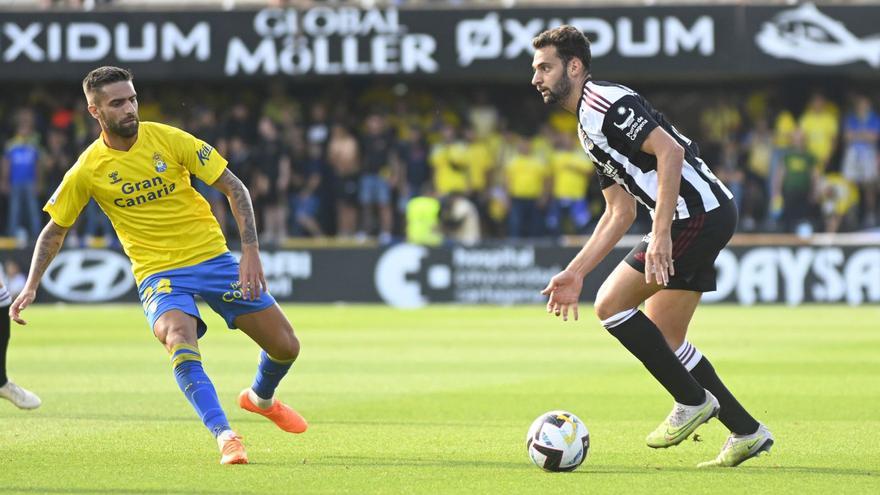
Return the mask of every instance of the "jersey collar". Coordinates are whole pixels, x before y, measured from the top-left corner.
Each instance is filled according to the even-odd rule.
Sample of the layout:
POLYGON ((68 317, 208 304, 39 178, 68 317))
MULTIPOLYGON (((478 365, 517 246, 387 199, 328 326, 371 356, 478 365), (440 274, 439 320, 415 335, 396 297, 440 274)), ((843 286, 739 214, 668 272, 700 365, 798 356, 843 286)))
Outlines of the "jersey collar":
POLYGON ((125 151, 115 149, 108 146, 105 140, 105 134, 103 129, 99 138, 101 145, 104 149, 112 153, 123 154, 132 152, 136 150, 140 145, 142 141, 142 134, 143 130, 142 126, 143 122, 142 121, 139 127, 137 135, 135 142, 129 150, 125 151))
POLYGON ((591 79, 589 75, 584 82, 581 88, 581 94, 578 101, 576 109, 575 116, 579 118, 581 105, 583 104, 585 90, 591 79))

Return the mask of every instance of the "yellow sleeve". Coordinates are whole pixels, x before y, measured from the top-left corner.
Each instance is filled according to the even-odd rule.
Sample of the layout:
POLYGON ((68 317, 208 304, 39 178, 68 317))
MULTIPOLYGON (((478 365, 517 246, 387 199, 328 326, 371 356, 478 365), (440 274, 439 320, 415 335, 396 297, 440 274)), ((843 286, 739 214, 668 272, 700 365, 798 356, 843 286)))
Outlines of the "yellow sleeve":
POLYGON ((87 170, 83 165, 85 152, 74 165, 67 171, 60 184, 42 209, 49 214, 54 223, 62 227, 71 227, 91 197, 90 190, 90 178, 87 170))
POLYGON ((194 175, 209 185, 213 184, 220 176, 226 168, 227 164, 227 160, 220 155, 212 146, 190 134, 176 129, 178 132, 178 138, 176 148, 180 162, 194 175))

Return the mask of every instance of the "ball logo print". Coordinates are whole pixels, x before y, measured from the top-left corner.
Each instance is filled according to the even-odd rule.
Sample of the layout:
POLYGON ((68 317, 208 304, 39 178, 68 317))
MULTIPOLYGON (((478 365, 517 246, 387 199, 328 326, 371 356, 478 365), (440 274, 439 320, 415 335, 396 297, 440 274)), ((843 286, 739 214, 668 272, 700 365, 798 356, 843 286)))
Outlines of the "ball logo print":
POLYGON ((63 300, 75 302, 100 302, 113 300, 127 293, 134 285, 130 262, 122 255, 110 250, 69 250, 60 253, 46 271, 42 285, 54 296, 63 300))
POLYGON ((874 36, 861 39, 857 37, 842 23, 824 14, 813 4, 807 3, 797 8, 780 12, 774 16, 771 22, 765 22, 760 30, 755 36, 755 42, 762 51, 776 58, 788 58, 807 64, 823 66, 840 65, 857 62, 864 62, 874 68, 880 68, 880 41, 874 36))
POLYGON ((617 112, 621 115, 625 115, 628 110, 630 114, 620 123, 613 123, 616 127, 622 130, 627 128, 631 125, 635 118, 634 111, 632 108, 626 107, 619 107, 617 112))
POLYGON ((536 419, 529 428, 526 439, 526 445, 529 456, 533 463, 546 471, 557 472, 573 471, 583 463, 587 456, 590 445, 589 432, 581 420, 575 415, 567 411, 555 410, 543 414, 536 419))

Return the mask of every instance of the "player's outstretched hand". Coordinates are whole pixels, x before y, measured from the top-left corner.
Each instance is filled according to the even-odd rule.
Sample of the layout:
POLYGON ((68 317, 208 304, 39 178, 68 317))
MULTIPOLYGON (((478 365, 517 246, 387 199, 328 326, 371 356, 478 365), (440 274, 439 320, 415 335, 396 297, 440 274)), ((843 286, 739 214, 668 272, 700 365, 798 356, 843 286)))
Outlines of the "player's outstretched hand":
POLYGON ((268 287, 262 267, 258 249, 245 247, 244 246, 239 266, 240 272, 240 279, 242 293, 244 298, 252 301, 257 299, 261 296, 263 292, 268 292, 268 287))
POLYGON ((564 270, 553 277, 546 287, 542 292, 543 295, 549 296, 547 307, 547 312, 555 314, 557 317, 561 315, 564 321, 568 321, 568 316, 570 309, 574 320, 578 320, 578 301, 582 290, 583 278, 577 274, 568 270, 564 270))
POLYGON ((674 269, 672 255, 672 242, 670 234, 653 236, 647 248, 645 259, 645 280, 648 285, 656 281, 656 284, 664 286, 668 285, 670 276, 674 276, 674 269))
POLYGON ((16 298, 11 305, 9 309, 9 317, 19 325, 25 325, 27 324, 25 320, 21 318, 20 314, 25 309, 35 300, 36 290, 25 288, 16 298))

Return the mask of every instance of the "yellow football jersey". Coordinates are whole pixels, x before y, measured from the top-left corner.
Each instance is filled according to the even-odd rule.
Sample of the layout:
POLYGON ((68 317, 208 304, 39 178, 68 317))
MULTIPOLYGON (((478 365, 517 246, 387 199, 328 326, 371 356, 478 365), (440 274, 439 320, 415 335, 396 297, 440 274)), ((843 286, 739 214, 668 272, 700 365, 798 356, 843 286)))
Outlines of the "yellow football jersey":
POLYGON ((461 143, 442 143, 434 146, 429 159, 431 165, 434 169, 434 186, 439 195, 445 195, 458 192, 464 193, 469 191, 467 163, 464 156, 465 146, 461 143))
POLYGON ((55 223, 63 227, 70 227, 92 197, 110 219, 126 253, 131 260, 135 278, 138 284, 151 274, 171 269, 191 266, 222 254, 228 250, 225 239, 208 203, 191 185, 191 174, 212 185, 226 168, 227 161, 208 144, 181 130, 160 123, 140 122, 137 140, 128 152, 109 148, 101 137, 89 146, 65 175, 57 189, 44 207, 55 223))
POLYGON ((505 170, 507 178, 508 190, 510 197, 520 199, 537 199, 541 197, 544 191, 544 183, 549 172, 541 158, 534 155, 530 155, 516 154, 508 163, 505 170))
POLYGON ((555 150, 550 157, 550 165, 553 176, 553 197, 560 199, 580 200, 586 197, 589 180, 589 175, 594 169, 593 164, 582 150, 555 150))

